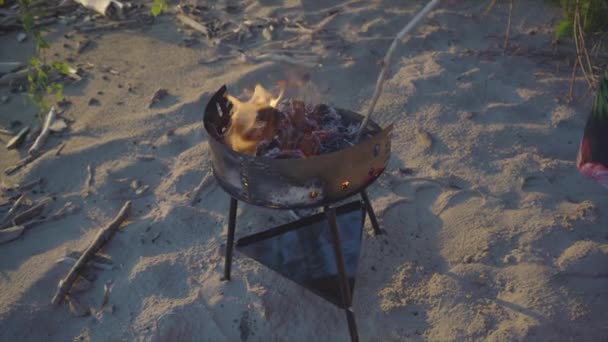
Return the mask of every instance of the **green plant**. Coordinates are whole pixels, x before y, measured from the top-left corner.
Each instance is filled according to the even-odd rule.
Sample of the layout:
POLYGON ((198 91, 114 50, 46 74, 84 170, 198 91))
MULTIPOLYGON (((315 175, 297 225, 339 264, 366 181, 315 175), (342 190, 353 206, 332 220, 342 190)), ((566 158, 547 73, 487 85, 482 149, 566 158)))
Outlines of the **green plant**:
POLYGON ((573 37, 575 17, 578 9, 580 17, 580 23, 582 30, 586 33, 591 33, 599 31, 607 27, 608 23, 606 19, 608 16, 608 1, 604 0, 559 0, 559 3, 564 12, 564 18, 558 25, 556 29, 555 37, 558 41, 567 38, 573 37))
POLYGON ((69 67, 67 63, 60 61, 54 61, 47 63, 44 57, 44 50, 49 48, 49 45, 42 36, 42 31, 36 29, 34 17, 30 10, 31 0, 19 0, 21 12, 21 18, 24 29, 29 35, 33 37, 36 43, 36 54, 30 58, 28 69, 28 87, 29 97, 39 106, 39 116, 50 109, 50 105, 46 98, 49 95, 54 94, 57 101, 63 99, 63 85, 58 83, 52 82, 48 77, 54 72, 58 72, 65 75, 69 74, 69 67))

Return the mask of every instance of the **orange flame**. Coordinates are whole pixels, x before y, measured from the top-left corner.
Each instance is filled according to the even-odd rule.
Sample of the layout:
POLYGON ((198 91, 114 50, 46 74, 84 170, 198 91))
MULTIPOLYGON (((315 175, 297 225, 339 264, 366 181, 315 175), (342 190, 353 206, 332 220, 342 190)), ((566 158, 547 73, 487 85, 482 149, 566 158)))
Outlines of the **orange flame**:
POLYGON ((249 100, 244 103, 235 97, 227 94, 226 97, 233 105, 233 112, 230 126, 225 135, 225 142, 235 151, 252 155, 255 155, 257 146, 261 141, 267 138, 263 133, 264 129, 270 123, 258 120, 258 115, 259 111, 267 108, 276 108, 284 93, 284 85, 280 84, 281 88, 279 95, 275 97, 268 91, 259 84, 257 84, 253 94, 249 100))

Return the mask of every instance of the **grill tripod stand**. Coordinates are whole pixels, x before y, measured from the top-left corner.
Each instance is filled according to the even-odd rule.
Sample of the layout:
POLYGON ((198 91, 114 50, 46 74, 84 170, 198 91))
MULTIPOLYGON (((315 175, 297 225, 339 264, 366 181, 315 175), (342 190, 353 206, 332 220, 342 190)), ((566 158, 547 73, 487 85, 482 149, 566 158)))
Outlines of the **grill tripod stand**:
MULTIPOLYGON (((352 292, 354 285, 362 231, 366 214, 369 218, 375 235, 381 234, 377 219, 365 189, 360 192, 361 199, 339 207, 328 205, 323 207, 323 213, 314 215, 277 227, 239 239, 235 246, 240 251, 317 294, 344 310, 346 315, 351 341, 359 341, 355 317, 352 308, 352 292), (314 266, 303 265, 294 271, 294 262, 287 267, 285 260, 303 260, 317 260, 314 266), (318 256, 309 255, 320 251, 328 252, 318 256), (284 245, 277 250, 277 245, 284 245), (298 259, 297 251, 301 252, 298 259), (302 253, 307 255, 302 259, 302 253)), ((227 239, 223 280, 230 281, 233 254, 238 200, 231 196, 229 214, 227 239)))

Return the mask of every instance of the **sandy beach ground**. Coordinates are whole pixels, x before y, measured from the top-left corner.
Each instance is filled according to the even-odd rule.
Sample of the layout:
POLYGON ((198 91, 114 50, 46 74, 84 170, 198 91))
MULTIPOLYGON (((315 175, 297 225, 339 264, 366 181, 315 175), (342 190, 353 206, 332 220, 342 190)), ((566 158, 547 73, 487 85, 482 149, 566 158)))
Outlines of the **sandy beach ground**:
MULTIPOLYGON (((346 1, 248 0, 241 2, 209 1, 198 20, 232 28, 248 19, 255 24, 251 36, 216 44, 178 22, 171 10, 148 25, 83 33, 64 23, 49 26, 50 57, 67 60, 84 71, 83 80, 65 85, 65 98, 72 102, 60 115, 70 123, 66 132, 51 135, 43 149, 51 151, 11 176, 1 175, 0 204, 10 199, 10 188, 42 177, 45 181, 26 195, 29 202, 52 196, 51 213, 70 201, 80 209, 62 219, 37 225, 16 240, 0 245, 0 341, 348 341, 344 312, 237 252, 231 282, 221 282, 229 197, 214 183, 205 188, 197 205, 189 205, 193 189, 210 170, 210 153, 202 123, 203 110, 209 97, 224 83, 238 97, 258 83, 271 87, 281 80, 308 73, 320 101, 364 113, 372 94, 380 62, 394 35, 423 7, 424 1, 346 1), (112 219, 126 200, 133 200, 132 216, 102 251, 113 260, 114 269, 96 270, 91 286, 72 295, 93 314, 77 318, 64 303, 56 308, 49 303, 60 281, 72 265, 57 260, 88 245, 100 227, 112 219), (319 65, 309 69, 261 59, 239 57, 236 46, 250 56, 285 50, 302 50, 319 65), (313 40, 307 34, 283 30, 286 18, 313 27, 331 14, 336 14, 313 40), (149 108, 150 98, 159 87, 170 94, 149 108), (270 41, 262 32, 269 18, 276 20, 270 41), (85 191, 89 165, 94 175, 89 190, 85 191), (91 45, 79 54, 77 44, 90 39, 91 45), (104 285, 111 290, 104 306, 104 285), (66 148, 54 155, 62 142, 66 148)), ((550 45, 561 11, 546 1, 515 1, 509 47, 502 50, 509 4, 501 2, 486 16, 487 0, 440 6, 397 48, 390 75, 373 117, 383 126, 395 124, 389 168, 368 191, 385 234, 374 238, 366 224, 353 304, 362 341, 599 341, 608 339, 608 191, 578 174, 574 161, 592 98, 582 77, 575 84, 575 101, 568 102, 572 48, 550 45), (430 147, 422 136, 428 134, 432 140, 430 147)), ((237 237, 291 220, 287 213, 240 205, 237 237)), ((22 94, 0 88, 9 101, 0 105, 0 127, 9 128, 18 120, 24 125, 34 122, 37 110, 22 94)), ((0 36, 0 61, 26 61, 34 50, 31 38, 19 44, 15 32, 0 36)), ((0 148, 1 171, 27 155, 27 147, 10 151, 0 148)), ((11 137, 0 135, 3 145, 11 137)))

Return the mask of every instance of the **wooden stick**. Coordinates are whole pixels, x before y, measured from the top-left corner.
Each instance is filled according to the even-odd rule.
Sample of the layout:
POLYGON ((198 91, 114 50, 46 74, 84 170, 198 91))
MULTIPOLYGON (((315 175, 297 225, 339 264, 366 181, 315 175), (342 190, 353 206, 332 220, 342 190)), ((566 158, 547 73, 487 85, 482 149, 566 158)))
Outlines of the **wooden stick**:
POLYGON ((568 102, 569 102, 573 101, 574 97, 574 85, 576 77, 576 73, 578 64, 578 59, 575 59, 571 77, 570 84, 570 89, 568 98, 568 102))
POLYGON ((30 156, 36 155, 42 147, 48 136, 50 132, 50 126, 55 118, 56 112, 55 107, 52 107, 47 115, 44 125, 41 132, 28 152, 30 156))
POLYGON ((201 181, 198 185, 193 192, 190 202, 190 205, 193 206, 197 203, 199 195, 211 182, 214 178, 213 178, 211 173, 208 173, 201 181))
POLYGON ((14 134, 13 132, 4 128, 1 128, 0 126, 0 134, 3 134, 13 136, 14 134))
POLYGON ((496 5, 497 1, 498 0, 492 0, 492 1, 488 7, 486 9, 483 14, 485 16, 489 14, 489 13, 493 8, 496 5))
POLYGON ((87 166, 87 174, 88 174, 84 187, 82 191, 83 196, 87 197, 90 195, 91 191, 91 187, 93 183, 94 176, 94 172, 90 164, 88 165, 87 166))
POLYGON ((0 244, 12 241, 20 237, 27 230, 33 227, 34 225, 60 219, 68 215, 73 213, 79 208, 71 203, 67 203, 64 207, 59 210, 54 214, 49 217, 41 219, 36 219, 26 222, 22 224, 16 224, 6 229, 0 230, 0 244))
POLYGON ((30 130, 30 126, 27 126, 22 129, 12 138, 9 141, 6 145, 7 150, 8 149, 14 149, 19 147, 26 139, 27 134, 30 130))
POLYGON ((58 149, 56 150, 55 155, 55 156, 59 156, 62 151, 65 147, 66 146, 65 142, 62 142, 58 149))
POLYGON ((400 31, 392 42, 382 62, 382 68, 377 81, 370 105, 362 123, 356 136, 355 142, 359 141, 361 135, 369 120, 382 91, 384 82, 387 76, 390 65, 391 58, 398 43, 408 33, 433 9, 439 4, 440 0, 431 0, 404 28, 400 31))
POLYGON ((32 220, 22 224, 27 229, 31 228, 34 225, 47 222, 61 219, 68 215, 73 214, 80 208, 69 201, 60 209, 55 213, 50 216, 45 218, 32 220))
POLYGON ((12 221, 14 225, 22 225, 38 216, 43 212, 45 208, 52 200, 51 198, 45 198, 37 204, 31 208, 15 216, 15 217, 12 221))
POLYGON ((0 78, 0 85, 4 86, 5 85, 9 85, 14 83, 15 82, 19 82, 23 81, 24 83, 27 81, 28 75, 28 69, 23 69, 18 71, 6 74, 1 77, 0 78))
POLYGON ((74 282, 78 278, 79 274, 97 251, 106 243, 110 240, 114 233, 120 226, 125 219, 130 215, 131 201, 127 201, 120 210, 116 217, 105 227, 100 230, 98 234, 89 246, 82 254, 76 263, 71 269, 65 278, 60 281, 58 287, 57 291, 51 301, 52 305, 56 305, 62 302, 62 301, 69 292, 74 282))
POLYGON ((577 54, 578 61, 584 76, 588 83, 589 89, 595 90, 594 78, 593 73, 593 68, 591 63, 589 57, 584 38, 584 34, 583 29, 581 24, 580 9, 580 0, 577 0, 575 15, 574 26, 574 37, 576 46, 577 54), (586 56, 587 67, 583 62, 582 56, 586 56))
POLYGON ((189 27, 198 31, 204 35, 205 36, 209 37, 209 33, 206 27, 201 24, 188 16, 184 14, 177 14, 177 18, 184 24, 189 27))
POLYGON ((18 161, 16 165, 9 167, 4 170, 5 175, 11 175, 23 167, 27 165, 36 159, 42 156, 48 152, 49 151, 45 151, 40 154, 35 155, 31 155, 25 158, 18 161))
POLYGON ((574 38, 576 49, 576 55, 577 61, 581 68, 584 77, 588 83, 591 88, 593 83, 589 78, 582 60, 581 53, 582 50, 579 38, 580 38, 578 31, 581 29, 580 24, 579 1, 577 1, 576 6, 573 28, 574 38))
POLYGON ((5 223, 11 221, 10 219, 13 214, 17 211, 21 204, 25 196, 25 195, 22 194, 15 202, 13 205, 5 215, 0 222, 0 229, 3 229, 5 223))
POLYGON ((2 244, 15 240, 21 236, 24 232, 26 227, 22 226, 13 226, 11 227, 6 229, 0 230, 0 244, 2 244))
POLYGON ((509 9, 508 19, 504 42, 503 47, 504 52, 506 52, 508 45, 510 34, 512 18, 513 2, 513 0, 510 0, 509 9))
POLYGON ((29 191, 30 190, 36 186, 42 184, 44 180, 42 177, 40 177, 36 179, 27 183, 20 185, 17 186, 17 189, 21 192, 29 191))

